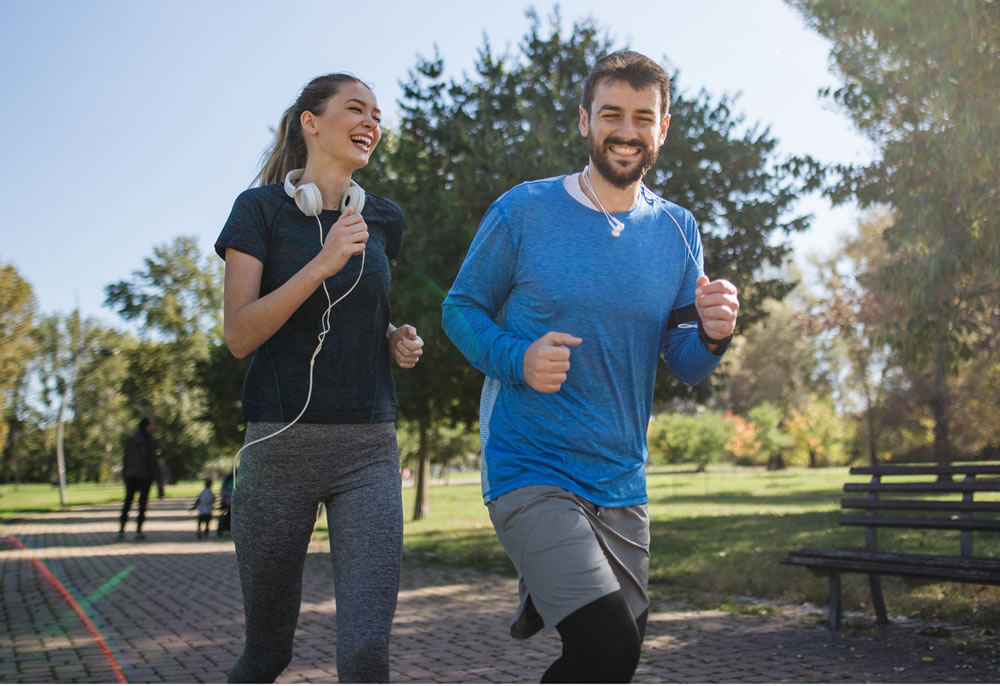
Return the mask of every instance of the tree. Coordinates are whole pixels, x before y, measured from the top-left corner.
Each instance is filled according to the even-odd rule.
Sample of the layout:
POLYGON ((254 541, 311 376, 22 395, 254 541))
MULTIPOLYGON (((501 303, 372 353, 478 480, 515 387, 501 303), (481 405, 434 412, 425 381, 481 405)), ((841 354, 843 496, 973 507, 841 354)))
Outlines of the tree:
POLYGON ((782 430, 783 414, 781 408, 766 402, 750 410, 747 417, 754 426, 761 456, 767 459, 767 469, 780 469, 785 467, 782 452, 791 445, 791 438, 782 430))
POLYGON ((950 460, 949 428, 951 416, 949 380, 958 370, 958 361, 972 357, 975 341, 986 335, 981 314, 1000 309, 1000 233, 995 222, 1000 210, 1000 119, 995 115, 1000 108, 1000 4, 992 0, 959 0, 922 7, 918 12, 905 0, 788 0, 815 30, 833 42, 831 60, 845 81, 843 87, 823 93, 842 106, 858 127, 879 146, 882 158, 865 167, 841 167, 838 183, 830 190, 835 201, 855 198, 864 206, 889 204, 896 219, 884 234, 893 258, 880 271, 882 285, 905 302, 905 319, 890 323, 889 339, 904 361, 932 368, 934 391, 931 407, 935 424, 934 454, 937 462, 950 460))
POLYGON ((725 420, 731 424, 731 435, 726 444, 726 449, 738 465, 753 465, 761 448, 761 442, 753 425, 743 417, 728 410, 724 413, 725 420))
POLYGON ((121 334, 105 328, 93 319, 82 319, 75 310, 71 315, 50 315, 42 318, 32 332, 37 352, 32 365, 41 387, 41 401, 50 413, 41 420, 55 429, 56 475, 59 481, 61 502, 65 505, 67 481, 79 481, 88 476, 97 479, 106 477, 113 461, 112 450, 120 446, 124 431, 123 420, 124 405, 120 393, 124 369, 122 363, 108 365, 105 358, 111 357, 123 340, 121 334), (64 455, 63 451, 68 445, 69 451, 64 455))
POLYGON ((707 464, 719 461, 725 455, 727 445, 734 433, 734 427, 720 412, 713 410, 704 410, 695 415, 690 415, 679 413, 664 413, 656 417, 648 426, 647 437, 651 457, 657 454, 670 463, 696 463, 699 471, 703 471, 707 464))
MULTIPOLYGON (((222 346, 223 263, 215 258, 202 256, 193 237, 179 237, 170 244, 155 247, 152 256, 144 260, 144 269, 135 271, 131 279, 106 286, 106 305, 115 308, 122 318, 139 323, 143 338, 137 345, 125 352, 129 371, 123 388, 136 421, 143 416, 155 417, 158 427, 161 447, 172 476, 178 478, 193 477, 207 460, 218 457, 223 448, 216 442, 215 418, 210 411, 209 394, 202 374, 213 369, 208 379, 230 378, 222 357, 213 356, 213 350, 222 346)), ((235 403, 238 399, 240 385, 227 387, 235 403)), ((222 433, 235 431, 237 427, 228 425, 222 433)), ((213 404, 220 408, 225 402, 216 398, 213 404)), ((224 416, 231 422, 234 414, 228 411, 224 416)))
MULTIPOLYGON (((440 422, 474 424, 482 379, 449 343, 440 329, 440 303, 457 273, 480 219, 495 199, 520 182, 583 169, 588 151, 577 130, 580 86, 598 58, 612 51, 612 41, 590 20, 579 21, 566 32, 557 11, 546 32, 534 11, 527 12, 531 25, 516 55, 497 55, 485 41, 471 77, 447 81, 441 58, 420 59, 403 86, 402 118, 396 140, 391 140, 366 178, 406 210, 407 230, 403 257, 394 271, 394 318, 418 323, 425 341, 424 359, 414 372, 397 375, 403 415, 430 432, 440 422)), ((782 297, 787 287, 774 280, 749 280, 761 265, 781 263, 790 249, 775 236, 808 227, 807 217, 784 219, 796 197, 819 181, 811 159, 775 159, 776 141, 758 127, 748 127, 732 111, 733 100, 726 96, 716 103, 703 91, 692 100, 678 93, 672 106, 673 124, 668 141, 646 182, 656 191, 689 207, 703 225, 709 274, 729 278, 742 287, 742 320, 750 323, 761 316, 760 305, 766 296, 782 297)), ((690 390, 661 374, 658 396, 691 395, 690 390)), ((420 468, 415 518, 423 516, 427 500, 420 468)), ((425 455, 430 442, 425 436, 420 453, 425 455)), ((694 395, 708 396, 708 383, 694 395)))
POLYGON ((824 293, 813 302, 807 324, 809 335, 832 334, 831 356, 839 357, 841 373, 837 375, 842 407, 855 412, 862 423, 866 454, 870 464, 878 464, 880 424, 883 420, 881 413, 889 387, 890 375, 898 372, 898 359, 887 344, 888 322, 902 319, 904 305, 899 298, 884 289, 878 277, 880 271, 890 258, 883 238, 884 230, 894 222, 890 212, 874 211, 859 222, 857 234, 846 238, 838 249, 828 258, 816 261, 824 293))
POLYGON ((754 407, 766 402, 781 408, 784 412, 805 405, 810 395, 827 395, 831 391, 828 374, 821 361, 826 352, 821 346, 822 342, 809 332, 802 303, 770 300, 762 308, 769 315, 747 329, 732 351, 723 362, 723 369, 728 377, 728 387, 720 399, 734 414, 745 415, 754 407))
POLYGON ((812 393, 803 405, 791 409, 783 425, 789 438, 791 450, 788 462, 800 464, 805 463, 811 468, 832 464, 846 462, 844 446, 849 436, 848 427, 838 414, 835 408, 831 397, 820 398, 812 393))
POLYGON ((33 344, 30 336, 35 310, 35 302, 31 286, 20 275, 12 265, 0 265, 0 448, 6 445, 10 416, 7 410, 10 396, 15 390, 22 375, 27 361, 31 357, 33 344))

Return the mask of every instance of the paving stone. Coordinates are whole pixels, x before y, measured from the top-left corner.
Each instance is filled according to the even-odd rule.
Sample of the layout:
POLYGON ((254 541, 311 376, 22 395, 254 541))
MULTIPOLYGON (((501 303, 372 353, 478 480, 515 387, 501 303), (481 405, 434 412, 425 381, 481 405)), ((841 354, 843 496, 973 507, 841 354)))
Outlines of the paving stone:
MULTIPOLYGON (((242 602, 232 541, 227 537, 199 541, 192 536, 188 499, 168 498, 151 502, 145 542, 116 542, 117 504, 84 506, 57 513, 26 515, 0 525, 0 622, 7 655, 0 655, 0 683, 114 683, 117 667, 133 682, 219 683, 242 651, 243 627, 242 602), (34 563, 45 565, 77 602, 91 624, 89 628, 34 563), (29 549, 19 549, 11 536, 29 549)), ((926 636, 917 622, 898 622, 885 629, 866 624, 834 635, 825 629, 823 612, 806 608, 782 608, 768 617, 692 611, 657 602, 650 614, 643 656, 634 681, 641 683, 855 683, 1000 682, 1000 639, 954 627, 926 636)), ((516 580, 493 574, 436 566, 406 554, 393 633, 391 680, 418 683, 534 683, 561 651, 557 633, 547 630, 524 642, 509 638, 508 626, 517 604, 516 580)), ((310 546, 303 577, 303 602, 292 662, 277 682, 336 682, 336 614, 328 543, 316 540, 310 546)))

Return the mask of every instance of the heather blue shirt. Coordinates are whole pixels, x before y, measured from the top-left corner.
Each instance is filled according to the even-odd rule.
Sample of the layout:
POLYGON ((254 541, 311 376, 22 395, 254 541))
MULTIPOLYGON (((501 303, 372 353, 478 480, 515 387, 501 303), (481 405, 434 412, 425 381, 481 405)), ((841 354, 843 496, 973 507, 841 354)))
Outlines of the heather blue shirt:
POLYGON ((683 230, 699 265, 703 264, 702 247, 695 220, 687 210, 661 199, 643 186, 636 207, 616 215, 626 226, 616 239, 604 216, 571 198, 559 177, 520 184, 499 198, 486 212, 456 280, 442 306, 444 331, 473 365, 486 374, 480 409, 483 496, 486 503, 515 488, 544 484, 562 487, 606 508, 647 503, 644 465, 647 458, 646 431, 651 411, 657 363, 661 353, 672 373, 691 385, 707 377, 721 358, 706 349, 694 328, 667 328, 672 310, 692 304, 698 271, 669 212, 683 230), (570 369, 559 393, 538 393, 523 381, 523 357, 530 344, 551 330, 582 337, 582 345, 571 348, 570 369))
MULTIPOLYGON (((385 335, 390 319, 390 260, 399 254, 403 224, 402 210, 391 201, 369 193, 362 213, 369 230, 362 277, 356 288, 333 308, 330 318, 331 329, 315 362, 312 397, 300 422, 318 424, 368 423, 394 421, 398 407, 385 335)), ((224 258, 227 247, 250 255, 263 262, 260 297, 276 290, 320 252, 320 228, 315 217, 304 215, 278 183, 244 191, 238 197, 214 248, 224 258)), ((291 422, 306 404, 310 362, 321 327, 321 316, 329 305, 321 287, 298 308, 281 328, 254 352, 244 383, 242 399, 244 419, 255 422, 291 422)), ((332 302, 348 291, 357 278, 363 260, 360 255, 352 257, 341 271, 325 280, 332 302)), ((324 210, 319 217, 324 238, 340 216, 340 211, 324 210)))

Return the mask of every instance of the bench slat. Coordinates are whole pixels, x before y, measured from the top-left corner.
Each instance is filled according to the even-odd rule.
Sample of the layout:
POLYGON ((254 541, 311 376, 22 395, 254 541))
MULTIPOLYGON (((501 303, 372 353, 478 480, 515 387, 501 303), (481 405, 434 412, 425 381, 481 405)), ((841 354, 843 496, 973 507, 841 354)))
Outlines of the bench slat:
POLYGON ((828 558, 832 560, 864 560, 876 562, 903 562, 909 564, 928 567, 952 567, 1000 572, 1000 558, 972 557, 961 558, 950 555, 919 553, 909 553, 874 551, 859 549, 837 549, 829 550, 801 549, 794 551, 789 551, 789 555, 802 555, 814 558, 828 558))
POLYGON ((1000 532, 1000 520, 962 519, 903 518, 897 517, 877 517, 873 518, 858 516, 841 516, 840 525, 855 526, 872 526, 880 528, 911 528, 944 530, 991 531, 1000 532))
POLYGON ((845 509, 888 510, 910 510, 972 512, 1000 512, 1000 501, 992 502, 935 501, 923 500, 897 499, 882 500, 852 499, 846 498, 841 500, 841 507, 845 509))
POLYGON ((1000 491, 1000 479, 989 479, 970 482, 957 481, 953 482, 919 482, 897 483, 845 483, 844 492, 903 492, 950 493, 989 492, 1000 491))
POLYGON ((845 552, 850 553, 854 551, 804 551, 792 551, 781 558, 780 563, 847 572, 903 576, 968 583, 978 583, 990 585, 1000 585, 1000 565, 960 565, 971 560, 979 561, 983 558, 955 559, 948 561, 915 560, 909 555, 889 556, 882 554, 877 556, 853 555, 831 555, 830 552, 845 552))
POLYGON ((1000 465, 993 464, 976 465, 918 466, 886 465, 859 467, 852 467, 849 473, 861 475, 928 475, 949 474, 953 475, 960 474, 1000 474, 1000 465))

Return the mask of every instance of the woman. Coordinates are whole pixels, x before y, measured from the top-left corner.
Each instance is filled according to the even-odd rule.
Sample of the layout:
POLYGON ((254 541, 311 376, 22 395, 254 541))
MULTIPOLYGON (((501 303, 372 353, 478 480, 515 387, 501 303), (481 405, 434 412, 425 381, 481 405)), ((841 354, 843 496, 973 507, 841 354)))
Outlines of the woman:
POLYGON ((289 663, 300 604, 303 567, 319 504, 326 504, 337 607, 337 668, 340 681, 389 681, 388 641, 398 590, 402 540, 400 481, 394 422, 397 406, 389 356, 402 368, 414 367, 424 345, 413 327, 389 324, 389 261, 399 253, 403 212, 390 200, 363 193, 351 180, 351 173, 366 165, 380 137, 378 104, 370 88, 352 75, 332 74, 313 79, 283 116, 273 147, 259 175, 260 186, 241 193, 215 246, 225 261, 224 329, 227 346, 238 359, 253 354, 242 392, 246 439, 234 495, 232 529, 240 572, 246 619, 246 646, 230 675, 230 682, 273 682, 289 663))

